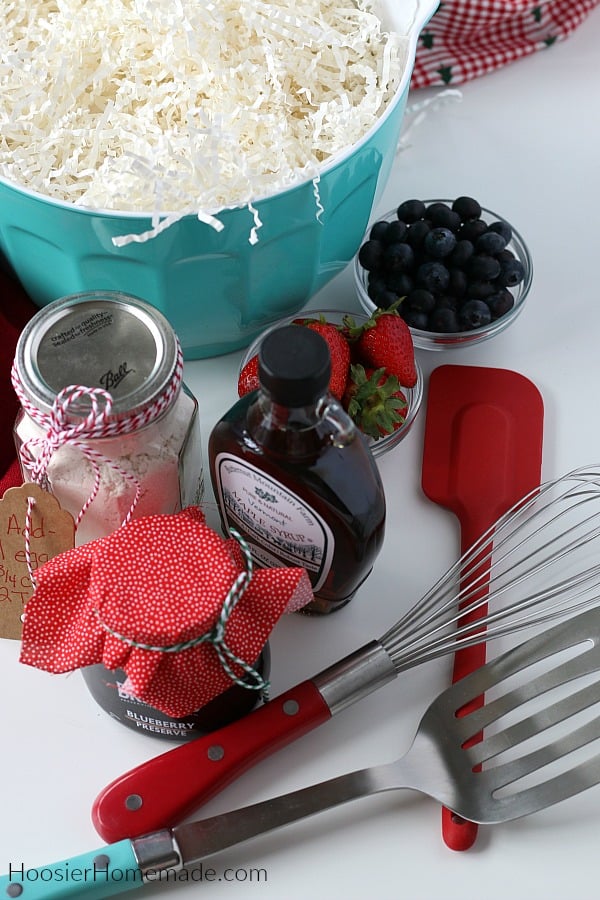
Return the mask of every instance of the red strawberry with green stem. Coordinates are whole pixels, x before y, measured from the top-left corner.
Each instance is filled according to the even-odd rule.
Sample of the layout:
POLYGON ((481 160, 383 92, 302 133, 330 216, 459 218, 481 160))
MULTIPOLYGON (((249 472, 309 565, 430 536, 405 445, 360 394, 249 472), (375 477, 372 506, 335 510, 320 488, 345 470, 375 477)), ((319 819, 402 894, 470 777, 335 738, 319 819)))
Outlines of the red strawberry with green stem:
POLYGON ((350 369, 350 375, 343 400, 343 406, 362 432, 370 436, 376 440, 395 431, 404 423, 408 408, 407 399, 400 387, 397 376, 386 373, 385 368, 371 369, 358 364, 353 364, 350 369))
POLYGON ((353 350, 353 359, 359 360, 367 367, 376 369, 384 367, 389 374, 395 375, 402 386, 412 388, 417 383, 417 375, 413 342, 409 327, 395 309, 383 310, 377 309, 363 325, 357 327, 349 317, 346 324, 352 338, 355 342, 353 350))

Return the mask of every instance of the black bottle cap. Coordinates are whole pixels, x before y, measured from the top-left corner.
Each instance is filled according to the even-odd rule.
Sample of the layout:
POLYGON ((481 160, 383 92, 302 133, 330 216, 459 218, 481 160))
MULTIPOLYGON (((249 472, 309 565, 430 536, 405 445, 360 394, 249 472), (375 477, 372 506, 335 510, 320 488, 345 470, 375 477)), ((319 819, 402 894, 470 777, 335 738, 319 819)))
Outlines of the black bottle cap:
POLYGON ((326 391, 329 383, 331 368, 331 362, 328 344, 322 336, 306 326, 293 324, 275 329, 264 338, 259 349, 259 381, 275 401, 287 406, 304 406, 313 402, 326 391))

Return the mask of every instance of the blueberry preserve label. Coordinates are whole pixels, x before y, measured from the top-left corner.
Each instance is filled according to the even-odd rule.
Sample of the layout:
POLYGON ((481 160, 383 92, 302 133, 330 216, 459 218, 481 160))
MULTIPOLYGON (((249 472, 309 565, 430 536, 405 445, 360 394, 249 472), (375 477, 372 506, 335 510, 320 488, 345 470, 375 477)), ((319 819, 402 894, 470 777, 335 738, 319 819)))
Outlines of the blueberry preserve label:
POLYGON ((257 564, 265 567, 288 566, 305 567, 314 591, 318 591, 327 577, 331 565, 334 548, 333 533, 321 516, 300 497, 253 465, 223 452, 216 459, 218 501, 228 526, 239 531, 248 542, 253 558, 257 564))

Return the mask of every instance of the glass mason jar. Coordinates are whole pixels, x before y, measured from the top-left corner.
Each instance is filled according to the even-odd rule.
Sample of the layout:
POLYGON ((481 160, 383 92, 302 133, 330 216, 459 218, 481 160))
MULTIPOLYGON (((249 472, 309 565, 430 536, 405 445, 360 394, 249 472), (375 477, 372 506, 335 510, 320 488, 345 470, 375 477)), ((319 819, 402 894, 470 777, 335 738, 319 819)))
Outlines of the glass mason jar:
POLYGON ((154 308, 138 298, 111 291, 95 291, 64 297, 42 308, 29 322, 19 338, 13 368, 13 384, 22 406, 13 430, 24 480, 36 482, 55 495, 62 506, 76 518, 76 545, 106 536, 132 517, 178 512, 182 507, 201 502, 204 486, 197 401, 182 383, 183 360, 178 340, 169 322, 154 308))

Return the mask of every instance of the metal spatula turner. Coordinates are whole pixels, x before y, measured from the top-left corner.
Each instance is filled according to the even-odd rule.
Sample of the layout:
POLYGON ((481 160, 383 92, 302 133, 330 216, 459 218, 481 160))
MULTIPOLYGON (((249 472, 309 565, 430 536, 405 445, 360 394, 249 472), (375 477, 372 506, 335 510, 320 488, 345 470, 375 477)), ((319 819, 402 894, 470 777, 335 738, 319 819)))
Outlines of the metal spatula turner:
POLYGON ((569 620, 528 641, 455 683, 434 701, 424 715, 409 752, 399 761, 353 772, 307 788, 220 815, 119 842, 82 856, 41 868, 57 877, 36 877, 41 869, 24 872, 16 869, 0 880, 0 897, 18 897, 28 900, 111 896, 155 879, 160 871, 175 871, 251 838, 354 799, 384 791, 410 787, 431 796, 465 818, 478 823, 500 823, 536 812, 600 782, 600 748, 591 746, 600 736, 600 713, 592 707, 600 702, 600 609, 593 609, 569 620), (64 874, 75 869, 98 873, 96 877, 69 883, 64 874), (485 694, 486 704, 464 715, 457 715, 475 697, 485 694), (465 746, 474 734, 489 728, 482 741, 473 746, 465 746), (580 754, 585 747, 589 752, 584 760, 580 754))

